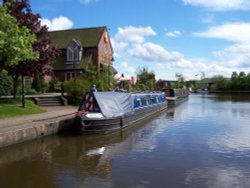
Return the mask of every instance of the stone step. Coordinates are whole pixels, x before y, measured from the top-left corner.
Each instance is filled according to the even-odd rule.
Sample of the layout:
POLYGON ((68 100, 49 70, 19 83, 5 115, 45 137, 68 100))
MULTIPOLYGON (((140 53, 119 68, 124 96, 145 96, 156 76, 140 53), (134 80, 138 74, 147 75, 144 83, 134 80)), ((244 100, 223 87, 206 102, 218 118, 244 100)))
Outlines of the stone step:
POLYGON ((54 97, 49 97, 49 96, 47 97, 37 97, 34 99, 36 104, 40 106, 60 106, 67 105, 67 99, 65 99, 65 98, 61 96, 56 97, 52 96, 54 97))

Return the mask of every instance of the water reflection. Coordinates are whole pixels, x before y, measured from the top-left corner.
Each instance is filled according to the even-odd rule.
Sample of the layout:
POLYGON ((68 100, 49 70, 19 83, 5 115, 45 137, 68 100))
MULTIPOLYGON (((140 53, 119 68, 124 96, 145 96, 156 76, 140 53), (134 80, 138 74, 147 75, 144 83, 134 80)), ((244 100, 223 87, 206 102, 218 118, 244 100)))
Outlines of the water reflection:
POLYGON ((13 147, 5 148, 0 154, 0 183, 5 187, 29 187, 29 185, 34 185, 39 181, 35 178, 31 180, 28 176, 32 174, 31 169, 36 170, 36 176, 44 178, 41 187, 71 187, 73 184, 76 187, 90 184, 98 186, 105 184, 106 188, 111 182, 107 181, 111 176, 112 172, 112 164, 114 160, 120 156, 126 155, 133 150, 140 152, 151 152, 155 147, 154 134, 157 133, 153 130, 156 129, 159 131, 166 125, 157 126, 159 123, 156 117, 152 126, 145 126, 146 123, 153 122, 151 121, 143 122, 132 127, 119 132, 109 134, 91 135, 78 136, 68 135, 62 135, 58 137, 50 137, 46 139, 27 143, 13 147), (13 171, 17 172, 16 168, 18 167, 22 169, 26 167, 29 170, 14 177, 11 176, 13 171))
POLYGON ((249 136, 250 128, 249 126, 241 125, 242 126, 237 126, 237 128, 233 128, 227 132, 222 134, 222 133, 217 134, 212 136, 208 142, 209 145, 211 149, 215 152, 226 153, 231 154, 231 158, 233 155, 234 157, 238 156, 245 157, 250 157, 250 138, 249 136))
POLYGON ((189 170, 186 174, 185 184, 189 187, 201 187, 218 188, 239 187, 248 187, 250 184, 250 180, 243 177, 245 177, 244 171, 235 168, 229 167, 220 167, 222 168, 217 167, 218 168, 193 169, 189 170))
POLYGON ((248 187, 250 183, 250 136, 250 112, 250 102, 226 100, 221 100, 215 95, 191 95, 189 100, 178 106, 169 108, 164 112, 133 127, 122 131, 110 134, 88 135, 81 136, 65 135, 54 136, 29 142, 0 150, 0 177, 1 187, 127 187, 209 187, 248 187))

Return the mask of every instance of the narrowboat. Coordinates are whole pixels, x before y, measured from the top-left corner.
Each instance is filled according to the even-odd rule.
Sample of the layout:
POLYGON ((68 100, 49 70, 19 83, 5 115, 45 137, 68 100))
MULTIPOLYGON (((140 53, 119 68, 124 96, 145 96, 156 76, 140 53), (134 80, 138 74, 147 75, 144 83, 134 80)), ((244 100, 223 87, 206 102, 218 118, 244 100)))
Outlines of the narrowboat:
POLYGON ((85 94, 77 112, 75 119, 74 125, 74 131, 84 133, 89 133, 108 132, 118 130, 132 125, 136 122, 144 119, 149 116, 161 111, 167 108, 167 101, 164 92, 154 93, 133 93, 111 92, 94 92, 85 94))
POLYGON ((189 94, 188 90, 184 87, 185 88, 166 88, 161 91, 165 92, 166 98, 167 101, 169 106, 177 105, 188 99, 189 94))

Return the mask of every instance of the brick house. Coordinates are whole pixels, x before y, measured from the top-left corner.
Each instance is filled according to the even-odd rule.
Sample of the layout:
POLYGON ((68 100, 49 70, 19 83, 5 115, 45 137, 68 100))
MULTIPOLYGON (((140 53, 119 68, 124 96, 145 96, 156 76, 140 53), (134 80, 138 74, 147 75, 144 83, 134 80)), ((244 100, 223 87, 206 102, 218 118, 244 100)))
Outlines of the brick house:
POLYGON ((55 61, 53 65, 53 72, 55 77, 62 81, 69 79, 84 73, 88 68, 91 63, 97 67, 98 73, 103 66, 108 66, 113 74, 117 73, 113 66, 113 50, 109 36, 107 27, 94 27, 92 28, 85 28, 68 30, 56 31, 49 32, 49 37, 52 42, 57 48, 61 50, 61 54, 55 61))

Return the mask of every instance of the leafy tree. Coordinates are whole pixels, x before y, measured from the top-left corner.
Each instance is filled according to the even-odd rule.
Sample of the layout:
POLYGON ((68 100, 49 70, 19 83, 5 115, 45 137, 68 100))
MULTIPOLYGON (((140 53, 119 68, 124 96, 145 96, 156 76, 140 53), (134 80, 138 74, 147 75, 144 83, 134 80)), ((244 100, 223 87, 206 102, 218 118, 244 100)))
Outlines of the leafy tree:
POLYGON ((82 76, 82 77, 88 81, 89 83, 96 84, 97 86, 98 91, 106 91, 110 90, 114 82, 114 79, 112 73, 107 66, 103 66, 100 71, 100 73, 98 73, 96 66, 92 63, 89 64, 87 71, 86 69, 82 76))
POLYGON ((7 10, 11 15, 17 19, 18 23, 21 27, 25 26, 29 29, 31 33, 35 35, 37 39, 33 46, 33 50, 39 52, 39 59, 35 61, 23 61, 16 66, 10 66, 6 68, 12 76, 14 81, 14 97, 16 96, 17 86, 17 80, 20 75, 25 76, 23 75, 30 76, 42 76, 51 73, 52 69, 52 64, 54 60, 59 54, 59 50, 52 46, 50 39, 49 41, 48 28, 45 26, 41 26, 40 15, 38 14, 33 14, 28 0, 17 1, 15 0, 4 0, 2 5, 6 6, 7 10))
POLYGON ((144 91, 147 90, 154 90, 155 88, 155 82, 156 84, 155 76, 154 72, 150 72, 147 67, 144 67, 140 68, 140 66, 137 70, 136 74, 137 76, 137 81, 136 85, 137 89, 144 91))
POLYGON ((232 89, 238 89, 239 88, 238 85, 238 73, 237 72, 233 72, 231 76, 231 83, 232 89))
POLYGON ((215 76, 214 75, 213 80, 215 83, 215 89, 220 90, 226 90, 230 89, 231 85, 231 81, 228 79, 222 76, 223 75, 217 75, 219 76, 215 76))
POLYGON ((31 32, 25 27, 19 27, 16 19, 6 12, 6 10, 1 4, 0 6, 0 70, 6 67, 11 67, 15 66, 20 62, 28 60, 36 60, 38 57, 38 53, 34 52, 32 46, 36 39, 34 35, 29 33, 31 32))
POLYGON ((112 84, 114 81, 113 75, 112 75, 111 71, 110 71, 108 66, 103 66, 101 69, 101 70, 99 74, 99 78, 97 84, 97 86, 100 88, 97 90, 104 91, 108 91, 112 88, 112 84))
POLYGON ((238 80, 237 78, 238 81, 239 89, 246 89, 246 84, 247 86, 246 81, 246 74, 244 72, 240 72, 238 76, 238 80))
POLYGON ((9 95, 11 94, 12 88, 11 86, 13 81, 11 77, 9 76, 8 75, 6 71, 5 70, 1 70, 3 71, 0 71, 0 96, 9 95))
POLYGON ((250 72, 249 72, 246 77, 246 89, 250 90, 250 72))

